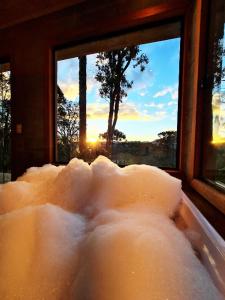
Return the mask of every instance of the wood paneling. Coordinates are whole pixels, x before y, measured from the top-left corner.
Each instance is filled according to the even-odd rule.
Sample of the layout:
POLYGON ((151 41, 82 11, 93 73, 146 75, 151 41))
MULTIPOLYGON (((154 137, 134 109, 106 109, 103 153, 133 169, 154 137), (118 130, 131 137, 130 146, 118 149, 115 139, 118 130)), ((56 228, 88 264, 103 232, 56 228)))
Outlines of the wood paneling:
POLYGON ((43 1, 35 0, 37 1, 31 0, 33 1, 27 0, 1 0, 0 7, 0 29, 12 26, 16 24, 36 18, 54 12, 81 2, 85 0, 47 0, 43 1))

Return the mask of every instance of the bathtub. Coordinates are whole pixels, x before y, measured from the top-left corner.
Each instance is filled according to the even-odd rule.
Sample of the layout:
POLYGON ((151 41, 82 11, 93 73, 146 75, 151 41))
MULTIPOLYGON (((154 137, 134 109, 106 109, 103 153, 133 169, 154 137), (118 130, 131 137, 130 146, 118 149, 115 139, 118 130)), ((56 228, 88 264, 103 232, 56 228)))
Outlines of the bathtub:
POLYGON ((190 241, 196 254, 199 258, 208 271, 212 279, 217 287, 224 296, 225 294, 225 242, 222 238, 214 229, 208 222, 200 212, 193 204, 187 196, 183 192, 182 197, 182 201, 175 221, 177 225, 184 233, 190 241))

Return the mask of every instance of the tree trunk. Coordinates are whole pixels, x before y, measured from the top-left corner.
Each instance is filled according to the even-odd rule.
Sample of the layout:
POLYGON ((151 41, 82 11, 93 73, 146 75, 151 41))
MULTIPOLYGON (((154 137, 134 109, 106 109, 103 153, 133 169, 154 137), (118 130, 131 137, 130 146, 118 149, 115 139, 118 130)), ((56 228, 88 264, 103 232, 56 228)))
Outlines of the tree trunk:
POLYGON ((110 97, 110 104, 109 108, 108 123, 107 135, 106 146, 106 151, 108 152, 108 156, 111 157, 112 151, 112 145, 113 133, 112 126, 114 110, 114 97, 113 92, 110 97))
POLYGON ((87 63, 86 56, 81 56, 83 57, 79 57, 79 148, 82 158, 84 154, 86 147, 86 88, 87 90, 86 83, 86 65, 87 63))
POLYGON ((119 108, 120 100, 120 82, 118 82, 117 85, 116 92, 115 101, 114 116, 112 127, 112 128, 113 133, 116 128, 116 125, 118 117, 119 108))

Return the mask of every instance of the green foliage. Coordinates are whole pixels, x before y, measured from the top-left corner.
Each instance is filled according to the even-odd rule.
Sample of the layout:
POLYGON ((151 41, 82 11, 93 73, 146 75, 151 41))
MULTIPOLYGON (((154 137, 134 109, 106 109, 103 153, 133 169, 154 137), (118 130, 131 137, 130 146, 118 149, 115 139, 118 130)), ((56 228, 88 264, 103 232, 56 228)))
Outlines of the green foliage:
POLYGON ((102 52, 98 53, 96 62, 97 72, 95 78, 101 85, 99 90, 100 96, 109 102, 108 126, 107 130, 106 139, 106 148, 109 154, 111 150, 113 140, 113 136, 118 118, 119 106, 123 98, 127 96, 127 91, 133 87, 133 81, 129 81, 126 76, 126 71, 130 64, 133 63, 133 68, 139 67, 141 72, 143 72, 146 64, 148 64, 149 60, 147 56, 140 51, 139 46, 134 46, 132 47, 124 47, 124 48, 107 52, 102 52))
POLYGON ((159 139, 154 142, 156 142, 156 146, 155 153, 161 153, 159 157, 159 162, 156 164, 158 165, 174 167, 176 166, 176 162, 177 142, 177 132, 175 131, 166 131, 158 133, 159 139))
POLYGON ((62 162, 68 162, 71 158, 75 156, 77 150, 79 135, 79 108, 78 103, 72 101, 68 101, 65 97, 62 91, 58 85, 57 88, 57 132, 58 156, 58 160, 62 162))
POLYGON ((128 81, 125 73, 131 62, 133 62, 133 68, 140 67, 140 71, 144 71, 145 65, 149 62, 148 57, 144 54, 138 55, 140 54, 140 50, 138 46, 133 47, 127 47, 117 50, 106 52, 100 52, 97 56, 96 66, 98 71, 95 77, 97 81, 101 82, 101 88, 98 90, 102 98, 109 100, 111 99, 111 97, 115 98, 119 92, 119 101, 122 101, 122 98, 127 96, 127 89, 131 89, 133 85, 133 81, 128 81), (119 85, 120 88, 119 91, 117 90, 119 85))
POLYGON ((1 158, 0 165, 0 171, 3 172, 9 172, 10 170, 11 158, 11 100, 11 83, 10 72, 3 72, 1 73, 0 74, 0 160, 1 158))
MULTIPOLYGON (((113 133, 113 141, 117 141, 120 142, 124 140, 126 140, 126 135, 122 132, 116 129, 115 129, 113 133)), ((105 133, 99 134, 99 138, 105 140, 107 140, 107 136, 108 134, 106 131, 105 133)))
POLYGON ((223 47, 225 37, 222 38, 216 37, 213 47, 213 72, 214 82, 213 82, 215 90, 220 90, 220 86, 222 81, 225 81, 225 65, 223 68, 223 61, 225 54, 225 50, 224 45, 223 47))
POLYGON ((177 132, 175 131, 166 131, 158 133, 158 135, 160 139, 158 139, 158 142, 163 145, 170 146, 175 143, 176 143, 177 137, 177 132))

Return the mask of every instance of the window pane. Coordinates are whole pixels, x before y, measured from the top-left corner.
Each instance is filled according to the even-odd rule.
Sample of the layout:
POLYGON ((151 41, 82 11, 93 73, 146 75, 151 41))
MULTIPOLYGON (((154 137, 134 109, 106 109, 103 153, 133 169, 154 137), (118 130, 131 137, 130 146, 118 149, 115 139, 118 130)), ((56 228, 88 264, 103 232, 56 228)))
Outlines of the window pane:
POLYGON ((101 154, 109 157, 120 165, 137 164, 148 164, 170 168, 176 168, 177 146, 177 129, 179 74, 180 46, 180 37, 126 47, 99 52, 57 61, 57 89, 58 93, 57 110, 58 114, 57 121, 58 161, 65 162, 74 156, 81 157, 90 162, 101 154), (86 127, 86 144, 80 140, 85 137, 83 127, 86 127), (82 106, 86 111, 86 117, 79 115, 82 111, 82 106), (73 111, 73 117, 69 114, 73 111), (82 129, 83 133, 78 135, 82 129))
POLYGON ((11 152, 11 112, 10 108, 11 92, 10 77, 10 73, 9 64, 0 64, 0 184, 11 180, 11 158, 10 160, 11 152))
POLYGON ((68 162, 72 158, 78 156, 79 147, 78 143, 79 139, 79 105, 77 99, 79 95, 79 81, 77 76, 78 68, 78 58, 74 58, 62 61, 59 61, 57 67, 58 71, 57 82, 57 160, 60 162, 68 162))
POLYGON ((206 98, 207 114, 206 118, 207 122, 207 130, 205 138, 208 140, 205 151, 204 176, 207 179, 211 181, 218 186, 225 188, 225 1, 217 0, 213 1, 211 13, 210 36, 210 45, 209 49, 210 55, 210 60, 208 68, 209 87, 208 101, 206 98))

